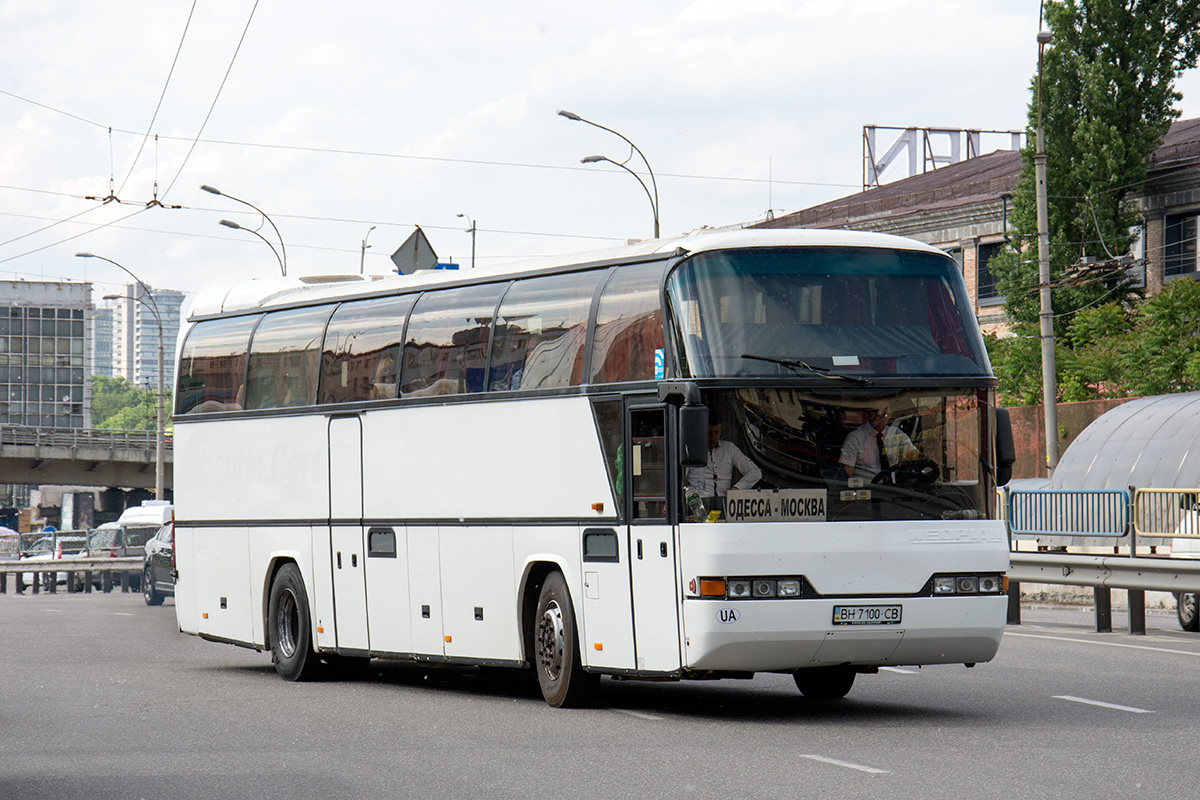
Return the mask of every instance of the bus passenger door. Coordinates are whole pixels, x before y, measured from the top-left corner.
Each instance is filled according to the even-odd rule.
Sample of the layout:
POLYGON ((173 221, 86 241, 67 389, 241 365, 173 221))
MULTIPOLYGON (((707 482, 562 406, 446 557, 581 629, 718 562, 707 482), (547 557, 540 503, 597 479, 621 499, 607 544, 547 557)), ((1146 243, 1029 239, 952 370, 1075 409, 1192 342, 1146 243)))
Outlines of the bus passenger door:
POLYGON ((363 538, 362 426, 360 418, 356 415, 329 418, 330 527, 331 567, 333 576, 335 633, 338 651, 367 651, 369 646, 366 604, 365 564, 363 538))
POLYGON ((665 406, 630 406, 627 411, 625 440, 629 457, 624 466, 630 497, 628 535, 632 588, 636 667, 638 671, 657 672, 678 670, 681 666, 676 558, 673 528, 669 523, 671 472, 670 466, 674 460, 668 452, 667 417, 665 406))

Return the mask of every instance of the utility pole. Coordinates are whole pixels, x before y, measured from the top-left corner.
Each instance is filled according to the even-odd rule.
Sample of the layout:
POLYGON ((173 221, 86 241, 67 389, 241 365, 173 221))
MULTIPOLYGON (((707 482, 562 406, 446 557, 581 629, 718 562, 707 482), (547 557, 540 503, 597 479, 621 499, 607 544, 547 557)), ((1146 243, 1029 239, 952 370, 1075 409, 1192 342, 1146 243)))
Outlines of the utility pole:
POLYGON ((1035 168, 1037 230, 1038 245, 1040 310, 1039 315, 1041 345, 1046 458, 1047 476, 1052 476, 1058 460, 1058 443, 1056 399, 1057 395, 1054 333, 1051 296, 1046 165, 1047 159, 1044 146, 1042 116, 1042 70, 1044 47, 1053 39, 1050 31, 1039 31, 1037 38, 1039 47, 1037 85, 1037 120, 1034 164, 1035 168))

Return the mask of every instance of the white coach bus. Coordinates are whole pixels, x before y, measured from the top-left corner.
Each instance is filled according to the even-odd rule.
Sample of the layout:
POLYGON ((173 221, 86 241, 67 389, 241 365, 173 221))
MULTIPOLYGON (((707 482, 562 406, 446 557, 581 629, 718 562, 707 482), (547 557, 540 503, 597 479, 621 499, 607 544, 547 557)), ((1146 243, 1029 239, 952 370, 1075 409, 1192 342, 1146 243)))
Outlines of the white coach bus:
POLYGON ((790 673, 805 696, 842 698, 859 675, 885 666, 985 662, 997 652, 1006 618, 1007 537, 993 506, 1012 460, 1006 415, 995 408, 995 383, 960 272, 945 253, 911 240, 864 233, 782 230, 712 233, 525 265, 369 279, 274 279, 209 290, 195 301, 179 351, 174 428, 178 623, 186 634, 271 652, 278 674, 295 681, 385 658, 429 663, 532 668, 550 705, 587 704, 603 675, 626 680, 743 677, 759 672, 790 673))

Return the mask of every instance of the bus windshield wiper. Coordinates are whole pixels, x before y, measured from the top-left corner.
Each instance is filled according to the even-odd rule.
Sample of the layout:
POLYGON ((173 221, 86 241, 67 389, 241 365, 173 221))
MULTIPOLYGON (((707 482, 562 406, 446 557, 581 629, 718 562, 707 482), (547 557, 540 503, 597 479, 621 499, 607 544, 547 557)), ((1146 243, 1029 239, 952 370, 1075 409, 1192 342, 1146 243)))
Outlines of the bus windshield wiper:
POLYGON ((798 375, 800 369, 823 376, 845 380, 869 386, 871 382, 867 379, 833 371, 828 368, 811 365, 800 359, 784 359, 743 353, 741 357, 747 359, 758 360, 777 364, 789 368, 798 375))

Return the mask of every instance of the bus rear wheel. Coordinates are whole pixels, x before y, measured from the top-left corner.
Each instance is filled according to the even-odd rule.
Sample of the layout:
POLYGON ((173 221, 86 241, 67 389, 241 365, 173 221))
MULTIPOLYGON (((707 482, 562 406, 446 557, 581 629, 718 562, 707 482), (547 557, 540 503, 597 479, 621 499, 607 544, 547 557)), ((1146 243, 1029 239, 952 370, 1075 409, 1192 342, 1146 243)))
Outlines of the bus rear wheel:
POLYGON ((793 674, 794 680, 802 695, 810 699, 829 700, 844 698, 853 686, 857 674, 851 667, 830 667, 801 670, 793 674))
POLYGON ((293 681, 311 680, 319 676, 321 663, 312 646, 311 628, 307 598, 300 572, 294 563, 289 563, 280 568, 272 584, 268 607, 268 624, 271 636, 271 648, 273 663, 278 674, 286 680, 293 681))
POLYGON ((599 681, 599 676, 585 671, 582 665, 576 625, 568 589, 561 573, 552 571, 547 577, 540 591, 535 622, 536 671, 543 697, 551 707, 586 707, 593 700, 599 681))

